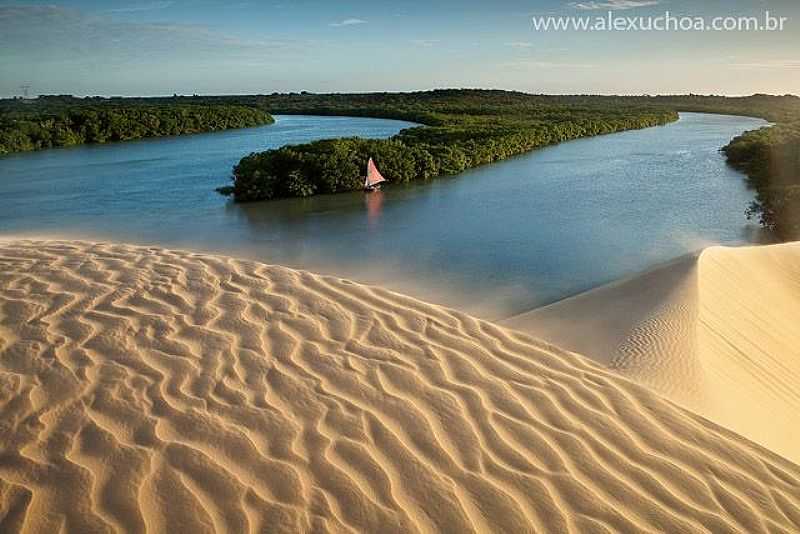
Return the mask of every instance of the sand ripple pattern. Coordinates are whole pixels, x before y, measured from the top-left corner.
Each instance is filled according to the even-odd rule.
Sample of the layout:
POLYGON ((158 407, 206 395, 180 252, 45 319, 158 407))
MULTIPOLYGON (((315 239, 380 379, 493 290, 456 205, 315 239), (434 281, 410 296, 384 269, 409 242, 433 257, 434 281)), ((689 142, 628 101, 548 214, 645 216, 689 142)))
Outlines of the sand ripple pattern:
POLYGON ((260 263, 151 248, 77 242, 12 241, 0 244, 0 532, 474 532, 798 532, 800 528, 800 468, 737 435, 700 418, 585 359, 470 317, 376 288, 260 263))

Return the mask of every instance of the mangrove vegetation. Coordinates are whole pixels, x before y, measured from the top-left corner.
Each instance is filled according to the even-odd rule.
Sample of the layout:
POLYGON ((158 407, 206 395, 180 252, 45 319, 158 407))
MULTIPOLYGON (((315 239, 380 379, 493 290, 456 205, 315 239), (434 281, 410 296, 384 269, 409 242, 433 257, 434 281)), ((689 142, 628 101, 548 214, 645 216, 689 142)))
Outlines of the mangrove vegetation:
POLYGON ((288 146, 246 156, 234 169, 232 186, 220 188, 220 192, 233 195, 235 201, 251 201, 358 190, 362 185, 362 175, 368 159, 372 157, 386 178, 396 184, 460 173, 466 169, 511 157, 541 147, 577 138, 661 125, 677 120, 676 112, 627 99, 614 97, 551 97, 512 92, 483 90, 438 90, 418 93, 390 93, 355 95, 278 95, 263 98, 258 104, 275 113, 290 113, 367 116, 411 120, 423 125, 406 129, 390 139, 374 140, 355 138, 325 140, 307 144, 288 146))
POLYGON ((263 110, 254 107, 237 105, 164 103, 150 104, 131 102, 126 99, 117 102, 104 99, 45 98, 28 103, 18 101, 6 101, 0 108, 0 154, 29 151, 91 143, 102 143, 131 140, 152 137, 189 134, 263 125, 273 122, 272 117, 263 110))
POLYGON ((800 240, 800 120, 794 122, 778 124, 772 127, 748 132, 734 139, 724 150, 729 162, 734 166, 747 174, 751 185, 755 188, 757 197, 748 210, 748 216, 759 220, 762 225, 771 230, 782 240, 800 240))

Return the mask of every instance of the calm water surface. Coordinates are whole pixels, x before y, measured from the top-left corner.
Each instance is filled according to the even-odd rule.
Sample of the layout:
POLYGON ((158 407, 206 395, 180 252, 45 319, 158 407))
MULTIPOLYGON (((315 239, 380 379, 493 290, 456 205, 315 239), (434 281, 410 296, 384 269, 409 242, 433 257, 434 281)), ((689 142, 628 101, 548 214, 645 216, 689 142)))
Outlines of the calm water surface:
POLYGON ((728 167, 717 150, 738 133, 767 124, 757 119, 686 113, 673 125, 570 142, 427 184, 388 187, 383 193, 368 195, 358 193, 235 205, 212 190, 227 183, 232 165, 250 151, 338 136, 388 137, 410 124, 399 121, 335 117, 280 116, 275 125, 235 131, 0 157, 0 234, 80 237, 162 245, 233 254, 378 283, 431 300, 497 319, 636 272, 711 243, 737 244, 748 240, 754 231, 743 214, 752 197, 741 175, 728 167))

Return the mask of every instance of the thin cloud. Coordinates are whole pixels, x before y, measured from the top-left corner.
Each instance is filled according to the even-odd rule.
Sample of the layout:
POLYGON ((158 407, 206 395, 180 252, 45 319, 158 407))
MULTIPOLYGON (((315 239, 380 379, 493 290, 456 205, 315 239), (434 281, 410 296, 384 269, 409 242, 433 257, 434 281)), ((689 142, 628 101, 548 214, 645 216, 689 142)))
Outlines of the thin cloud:
POLYGON ((534 44, 530 42, 508 42, 504 45, 514 48, 531 48, 535 45, 534 44))
POLYGON ((503 62, 501 66, 508 70, 524 71, 556 69, 593 69, 596 65, 585 63, 559 62, 551 61, 545 61, 532 59, 530 60, 520 60, 503 62))
POLYGON ((150 11, 160 10, 168 8, 175 4, 173 1, 162 1, 158 2, 153 2, 145 4, 134 5, 107 10, 108 13, 132 13, 150 11))
POLYGON ((761 62, 753 62, 733 63, 729 65, 735 68, 750 69, 800 69, 800 61, 796 60, 768 60, 761 62))
POLYGON ((362 19, 356 18, 348 18, 341 21, 337 22, 330 23, 330 26, 335 27, 339 27, 356 25, 367 24, 367 21, 362 19))
POLYGON ((626 10, 652 6, 660 4, 662 0, 605 0, 601 1, 595 0, 591 0, 587 2, 569 2, 570 7, 580 10, 626 10))
POLYGON ((410 41, 411 43, 418 46, 427 47, 431 47, 441 42, 440 40, 432 39, 415 39, 410 41))
POLYGON ((26 6, 6 7, 0 6, 0 57, 26 58, 28 62, 56 61, 90 62, 99 58, 106 64, 113 57, 113 64, 123 61, 150 62, 155 58, 197 57, 199 53, 206 58, 259 57, 274 52, 291 53, 304 48, 304 42, 266 39, 258 40, 221 33, 205 26, 197 25, 120 22, 109 16, 87 15, 75 9, 56 6, 26 6))

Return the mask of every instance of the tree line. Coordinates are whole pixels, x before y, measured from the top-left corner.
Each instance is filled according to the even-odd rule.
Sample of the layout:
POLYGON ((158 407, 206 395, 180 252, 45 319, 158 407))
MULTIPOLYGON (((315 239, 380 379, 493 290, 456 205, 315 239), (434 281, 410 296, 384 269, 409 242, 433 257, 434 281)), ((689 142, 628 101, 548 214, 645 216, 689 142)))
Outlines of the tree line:
POLYGON ((67 102, 49 102, 45 99, 42 104, 8 105, 0 106, 0 154, 29 151, 91 143, 102 143, 131 140, 152 137, 189 134, 263 125, 273 122, 273 118, 265 111, 254 107, 229 105, 173 104, 100 104, 96 102, 76 104, 67 102))
POLYGON ((747 174, 750 184, 756 189, 756 199, 748 209, 748 217, 755 218, 765 227, 771 230, 782 240, 800 240, 800 120, 792 123, 782 123, 769 128, 748 132, 734 139, 724 150, 729 162, 734 166, 747 174))

